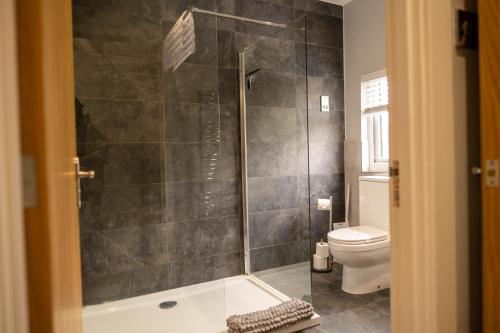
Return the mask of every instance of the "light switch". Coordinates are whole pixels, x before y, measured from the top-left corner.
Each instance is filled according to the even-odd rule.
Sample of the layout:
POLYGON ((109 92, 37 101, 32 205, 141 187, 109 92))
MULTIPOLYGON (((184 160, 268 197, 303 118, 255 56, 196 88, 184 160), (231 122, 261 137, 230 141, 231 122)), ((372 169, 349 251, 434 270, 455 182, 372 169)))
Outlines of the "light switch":
POLYGON ((328 112, 330 111, 329 104, 329 96, 320 96, 320 100, 321 110, 319 111, 324 112, 328 112))

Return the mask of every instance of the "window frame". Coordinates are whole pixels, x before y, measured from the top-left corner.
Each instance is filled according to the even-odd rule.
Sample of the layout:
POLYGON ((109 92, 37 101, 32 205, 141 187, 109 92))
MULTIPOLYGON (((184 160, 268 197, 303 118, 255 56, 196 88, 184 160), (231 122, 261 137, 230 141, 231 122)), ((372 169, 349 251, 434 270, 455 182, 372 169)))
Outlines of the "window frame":
POLYGON ((361 94, 361 117, 362 149, 362 171, 367 172, 388 173, 389 169, 389 158, 386 160, 377 160, 379 148, 377 142, 380 142, 380 130, 381 122, 375 119, 376 116, 388 111, 388 105, 381 106, 379 110, 369 112, 365 112, 363 102, 364 90, 363 86, 365 82, 382 78, 387 76, 386 70, 381 70, 376 72, 361 76, 360 90, 361 94))

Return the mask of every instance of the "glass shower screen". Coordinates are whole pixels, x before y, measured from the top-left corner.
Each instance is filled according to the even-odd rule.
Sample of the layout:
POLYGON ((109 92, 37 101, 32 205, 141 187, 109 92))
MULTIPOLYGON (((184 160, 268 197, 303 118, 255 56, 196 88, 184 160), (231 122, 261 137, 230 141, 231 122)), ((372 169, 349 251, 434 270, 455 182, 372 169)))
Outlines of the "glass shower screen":
POLYGON ((303 45, 305 36, 304 17, 295 22, 293 29, 284 30, 266 27, 253 28, 252 33, 235 33, 235 46, 239 54, 240 124, 244 234, 245 274, 252 274, 289 297, 310 300, 311 293, 309 187, 307 112, 307 98, 306 49, 303 45))

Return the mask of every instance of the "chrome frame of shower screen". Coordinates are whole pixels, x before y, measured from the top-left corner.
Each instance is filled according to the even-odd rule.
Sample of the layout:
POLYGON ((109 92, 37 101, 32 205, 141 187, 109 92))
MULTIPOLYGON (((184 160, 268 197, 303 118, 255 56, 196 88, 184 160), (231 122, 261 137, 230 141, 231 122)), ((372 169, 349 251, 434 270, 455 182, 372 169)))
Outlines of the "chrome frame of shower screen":
POLYGON ((251 274, 250 259, 249 230, 248 198, 248 183, 247 160, 247 137, 246 114, 246 73, 245 54, 245 50, 239 52, 239 83, 240 105, 240 131, 241 153, 242 191, 242 204, 243 226, 243 243, 244 265, 244 272, 247 276, 251 274))

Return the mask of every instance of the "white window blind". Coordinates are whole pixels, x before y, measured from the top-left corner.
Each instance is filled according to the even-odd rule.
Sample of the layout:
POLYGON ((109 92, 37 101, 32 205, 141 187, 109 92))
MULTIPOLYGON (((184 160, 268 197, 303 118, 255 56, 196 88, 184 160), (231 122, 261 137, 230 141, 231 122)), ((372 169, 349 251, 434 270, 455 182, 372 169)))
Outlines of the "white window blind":
POLYGON ((388 101, 388 82, 385 70, 363 76, 361 81, 361 111, 362 133, 362 170, 368 172, 387 172, 388 168, 389 154, 389 124, 388 101))
POLYGON ((370 113, 388 110, 388 83, 387 78, 384 74, 384 76, 372 79, 364 80, 362 83, 362 109, 363 113, 370 113))

